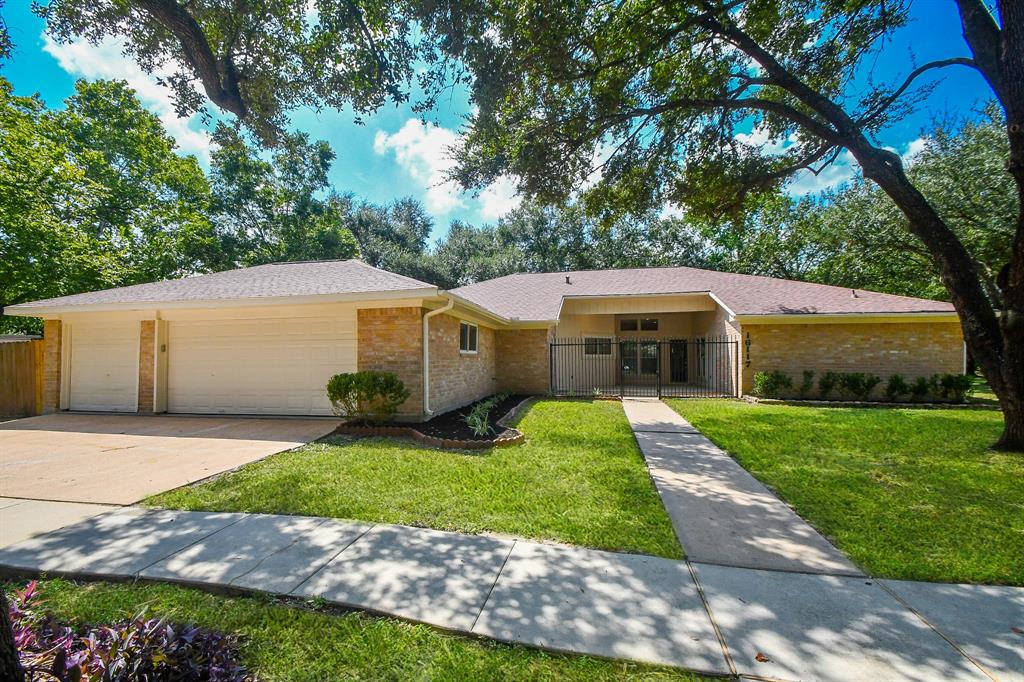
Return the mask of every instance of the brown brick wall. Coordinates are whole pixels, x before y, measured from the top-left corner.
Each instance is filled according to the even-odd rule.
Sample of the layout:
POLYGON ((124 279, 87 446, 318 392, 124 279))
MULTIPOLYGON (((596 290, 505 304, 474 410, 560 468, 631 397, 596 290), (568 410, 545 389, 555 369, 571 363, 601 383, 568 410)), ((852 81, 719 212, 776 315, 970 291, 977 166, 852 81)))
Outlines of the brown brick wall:
POLYGON ((545 394, 549 392, 550 376, 549 329, 518 329, 496 331, 496 363, 497 390, 528 394, 545 394))
POLYGON ((743 391, 750 392, 755 372, 778 370, 788 374, 795 384, 799 382, 805 369, 814 370, 819 377, 825 371, 844 372, 869 372, 886 379, 892 374, 900 374, 909 379, 940 373, 959 373, 963 371, 963 343, 960 325, 955 322, 921 322, 915 323, 820 324, 744 325, 742 329, 741 353, 746 357, 745 343, 748 333, 750 366, 743 366, 743 391))
POLYGON ((42 410, 44 414, 56 412, 60 409, 60 397, 62 362, 62 324, 60 320, 44 320, 43 382, 43 401, 42 410))
POLYGON ((398 376, 410 392, 410 397, 399 409, 398 417, 408 419, 418 419, 422 417, 422 319, 423 309, 418 307, 359 309, 357 318, 358 336, 357 354, 359 371, 372 370, 392 372, 398 376))
POLYGON ((152 414, 154 410, 155 347, 156 325, 156 320, 141 320, 138 378, 138 413, 152 414))
POLYGON ((460 318, 442 314, 430 318, 430 407, 434 414, 438 414, 457 408, 492 394, 496 392, 495 369, 495 330, 482 326, 478 327, 478 354, 462 354, 459 348, 460 318))

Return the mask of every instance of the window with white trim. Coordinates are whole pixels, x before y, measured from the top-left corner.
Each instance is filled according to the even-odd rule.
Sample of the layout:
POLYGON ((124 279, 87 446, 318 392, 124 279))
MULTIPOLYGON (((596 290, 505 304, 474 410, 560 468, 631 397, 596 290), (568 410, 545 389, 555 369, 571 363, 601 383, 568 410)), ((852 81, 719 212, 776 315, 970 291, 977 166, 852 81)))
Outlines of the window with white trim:
POLYGON ((607 337, 584 337, 584 355, 593 357, 598 356, 610 356, 612 353, 612 340, 607 337))
POLYGON ((474 354, 478 352, 478 325, 466 322, 460 322, 460 352, 474 354))

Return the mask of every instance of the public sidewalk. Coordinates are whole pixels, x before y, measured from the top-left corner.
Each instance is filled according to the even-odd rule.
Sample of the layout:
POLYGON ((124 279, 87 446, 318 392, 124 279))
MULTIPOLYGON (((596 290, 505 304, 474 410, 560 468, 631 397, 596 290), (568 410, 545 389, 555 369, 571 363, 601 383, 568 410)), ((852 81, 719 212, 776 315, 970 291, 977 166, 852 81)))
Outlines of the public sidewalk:
MULTIPOLYGON (((555 650, 672 665, 707 673, 753 675, 777 679, 877 680, 1024 679, 1021 637, 1011 630, 1024 612, 1024 589, 906 583, 857 577, 754 570, 398 526, 307 517, 171 511, 125 507, 0 549, 0 571, 7 574, 58 575, 80 578, 161 580, 204 587, 323 597, 333 603, 427 623, 450 630, 555 650)), ((16 513, 18 505, 0 509, 0 525, 16 513)))

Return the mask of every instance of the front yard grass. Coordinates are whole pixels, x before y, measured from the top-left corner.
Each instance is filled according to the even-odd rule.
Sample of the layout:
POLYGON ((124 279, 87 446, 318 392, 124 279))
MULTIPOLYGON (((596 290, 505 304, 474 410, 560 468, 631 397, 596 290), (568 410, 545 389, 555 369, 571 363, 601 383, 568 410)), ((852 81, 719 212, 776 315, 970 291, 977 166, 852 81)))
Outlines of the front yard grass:
POLYGON ((777 493, 870 573, 882 577, 931 581, 1024 585, 1024 455, 994 452, 988 448, 1001 433, 1001 413, 989 410, 824 408, 756 404, 720 400, 690 401, 674 400, 669 404, 777 493))
POLYGON ((240 637, 240 656, 247 669, 262 681, 289 681, 413 679, 424 680, 692 680, 704 679, 686 671, 578 656, 557 655, 522 647, 446 634, 429 626, 350 612, 335 615, 286 606, 258 598, 224 597, 172 585, 99 583, 80 585, 59 579, 41 582, 42 609, 60 619, 83 625, 131 618, 145 610, 147 617, 165 617, 178 622, 189 622, 240 637))
POLYGON ((619 402, 542 400, 534 404, 518 426, 528 436, 524 445, 493 449, 477 454, 428 449, 416 444, 389 439, 330 439, 267 458, 201 485, 177 489, 148 499, 150 505, 193 510, 251 512, 334 517, 419 526, 472 533, 499 533, 605 549, 679 558, 683 555, 619 402))

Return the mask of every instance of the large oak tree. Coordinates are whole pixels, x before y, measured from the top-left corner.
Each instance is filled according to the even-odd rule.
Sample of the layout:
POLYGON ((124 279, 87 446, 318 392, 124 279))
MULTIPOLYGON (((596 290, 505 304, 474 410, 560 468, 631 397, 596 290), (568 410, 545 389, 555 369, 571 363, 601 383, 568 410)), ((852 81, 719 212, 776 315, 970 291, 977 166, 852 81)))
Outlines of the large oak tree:
POLYGON ((46 20, 48 35, 62 43, 81 37, 96 42, 110 36, 122 39, 125 51, 146 71, 157 73, 173 91, 179 116, 203 111, 207 99, 223 111, 232 113, 266 144, 277 145, 291 110, 298 106, 352 108, 358 116, 372 112, 389 100, 405 101, 416 61, 431 54, 422 54, 404 3, 387 0, 140 0, 51 0, 35 5, 36 12, 46 20))
POLYGON ((973 69, 987 82, 1005 115, 1008 150, 1006 165, 1019 197, 1024 197, 1024 1, 998 0, 992 10, 981 0, 955 0, 967 49, 957 53, 958 36, 935 36, 951 45, 949 58, 917 65, 907 63, 905 78, 885 85, 859 78, 889 37, 907 21, 908 0, 421 0, 420 17, 429 35, 436 36, 449 56, 458 59, 476 107, 455 175, 466 187, 480 187, 507 173, 517 178, 522 192, 549 201, 562 201, 579 190, 591 211, 607 214, 641 211, 673 201, 695 213, 714 214, 743 205, 750 193, 768 192, 802 168, 818 172, 848 149, 868 180, 876 184, 906 217, 908 227, 933 262, 958 313, 969 349, 1001 402, 1006 425, 997 447, 1024 451, 1024 210, 1017 208, 1009 260, 1000 266, 995 287, 987 287, 974 255, 906 173, 901 157, 879 144, 876 134, 915 108, 930 93, 929 79, 947 69, 973 69), (743 142, 752 124, 774 141, 791 143, 782 153, 768 153, 767 147, 743 142), (601 180, 585 187, 597 167, 601 180))

